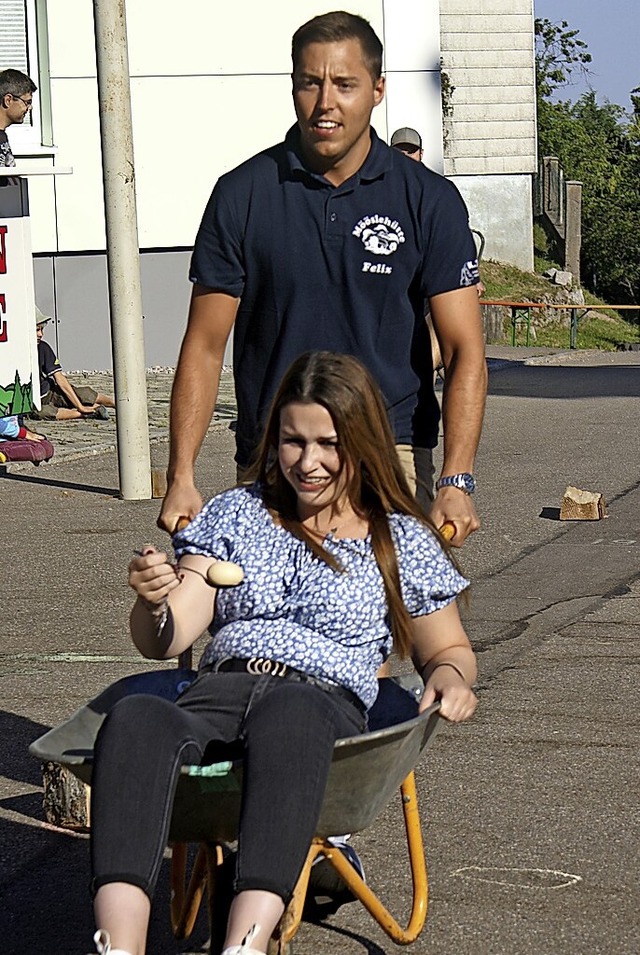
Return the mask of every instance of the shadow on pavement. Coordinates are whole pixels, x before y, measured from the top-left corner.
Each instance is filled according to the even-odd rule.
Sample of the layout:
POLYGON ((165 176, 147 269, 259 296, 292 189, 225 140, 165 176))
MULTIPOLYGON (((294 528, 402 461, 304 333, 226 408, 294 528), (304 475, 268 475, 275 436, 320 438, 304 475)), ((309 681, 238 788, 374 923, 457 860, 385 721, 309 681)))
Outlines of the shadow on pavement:
POLYGON ((539 515, 539 518, 552 521, 560 521, 560 508, 556 507, 543 507, 539 515))
MULTIPOLYGON (((350 939, 362 945, 364 955, 386 955, 385 950, 381 948, 375 943, 360 934, 323 922, 321 925, 323 930, 345 938, 350 939)), ((336 941, 335 950, 340 951, 339 942, 336 941)))
POLYGON ((490 375, 488 391, 490 395, 552 399, 562 398, 573 399, 603 397, 637 398, 639 393, 638 380, 640 364, 571 367, 567 365, 560 366, 526 365, 521 361, 508 361, 503 364, 498 374, 490 375), (518 373, 513 376, 509 375, 512 370, 518 373))
MULTIPOLYGON (((92 907, 89 891, 90 866, 88 837, 66 832, 20 824, 4 819, 0 821, 0 845, 2 849, 2 877, 0 881, 0 891, 5 903, 0 908, 0 932, 3 955, 30 955, 41 952, 82 954, 93 950, 92 937, 94 931, 92 907), (21 859, 29 860, 28 867, 21 859)), ((180 953, 204 953, 209 935, 204 905, 190 940, 181 942, 175 940, 171 932, 169 916, 169 861, 164 860, 153 905, 148 941, 148 950, 156 955, 176 955, 180 953)))
POLYGON ((105 495, 116 498, 120 497, 119 489, 111 487, 104 487, 93 485, 87 485, 74 482, 58 480, 52 478, 20 473, 21 474, 4 472, 0 469, 0 479, 8 480, 69 490, 76 490, 105 495))
MULTIPOLYGON (((0 774, 6 778, 36 786, 40 786, 42 781, 38 763, 28 752, 28 746, 37 738, 47 732, 50 727, 41 724, 19 715, 6 711, 0 711, 0 738, 4 741, 0 755, 0 774)), ((38 818, 42 818, 40 811, 38 818)), ((3 800, 2 805, 7 805, 3 800)))

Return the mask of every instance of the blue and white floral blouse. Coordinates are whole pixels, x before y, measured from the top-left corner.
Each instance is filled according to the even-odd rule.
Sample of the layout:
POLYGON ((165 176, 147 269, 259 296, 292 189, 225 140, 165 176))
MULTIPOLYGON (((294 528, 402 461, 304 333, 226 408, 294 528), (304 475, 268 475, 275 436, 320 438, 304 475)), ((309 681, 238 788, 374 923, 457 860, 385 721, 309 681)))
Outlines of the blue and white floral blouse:
MULTIPOLYGON (((325 539, 324 545, 337 559, 345 572, 336 571, 312 554, 306 544, 275 523, 263 503, 259 486, 235 488, 211 499, 193 521, 173 538, 176 557, 192 554, 237 562, 244 570, 244 580, 238 587, 218 590, 215 616, 210 627, 211 639, 202 656, 201 666, 229 656, 244 658, 261 657, 276 660, 330 682, 346 686, 370 708, 377 696, 377 668, 391 653, 392 641, 382 578, 369 539, 325 539)), ((410 616, 419 617, 448 605, 468 584, 446 557, 431 531, 411 516, 391 514, 390 525, 396 547, 403 595, 410 616)))

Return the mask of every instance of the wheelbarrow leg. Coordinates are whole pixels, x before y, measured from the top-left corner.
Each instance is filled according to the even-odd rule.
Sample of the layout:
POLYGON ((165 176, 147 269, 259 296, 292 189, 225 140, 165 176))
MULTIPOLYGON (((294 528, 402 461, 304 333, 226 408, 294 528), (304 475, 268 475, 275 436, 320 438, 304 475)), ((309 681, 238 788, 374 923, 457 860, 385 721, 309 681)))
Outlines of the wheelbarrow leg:
POLYGON ((290 955, 291 948, 290 943, 299 929, 310 878, 311 868, 315 860, 321 851, 322 841, 314 840, 310 848, 304 865, 295 887, 293 895, 275 931, 268 948, 268 955, 290 955))
POLYGON ((191 874, 188 887, 186 889, 186 872, 188 848, 188 843, 175 843, 172 847, 171 876, 171 918, 173 935, 178 939, 188 938, 192 933, 207 882, 207 847, 203 844, 199 847, 191 874))
MULTIPOLYGON (((320 853, 328 859, 352 893, 364 906, 378 924, 396 944, 408 944, 416 940, 423 928, 426 918, 428 902, 428 888, 426 866, 418 810, 414 772, 407 777, 401 787, 401 794, 413 888, 412 910, 406 929, 402 928, 341 852, 328 841, 319 840, 315 843, 316 853, 320 853)), ((286 932, 285 938, 291 938, 293 933, 286 932)))

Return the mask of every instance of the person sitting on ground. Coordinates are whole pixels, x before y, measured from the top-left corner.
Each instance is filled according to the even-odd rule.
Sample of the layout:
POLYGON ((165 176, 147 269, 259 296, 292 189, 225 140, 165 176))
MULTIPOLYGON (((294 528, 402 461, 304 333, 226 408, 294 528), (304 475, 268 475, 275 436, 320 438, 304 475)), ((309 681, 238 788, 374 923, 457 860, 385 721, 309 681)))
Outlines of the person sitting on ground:
POLYGON ((263 954, 295 887, 316 828, 336 739, 363 733, 378 690, 377 669, 392 651, 410 657, 425 683, 421 711, 440 699, 442 717, 455 722, 469 719, 475 710, 476 659, 458 616, 455 596, 467 587, 438 534, 413 497, 399 461, 381 393, 364 367, 354 357, 325 352, 303 354, 286 372, 272 404, 253 474, 254 481, 217 495, 172 539, 178 565, 149 544, 129 563, 129 583, 138 596, 129 620, 133 642, 145 657, 164 660, 186 651, 208 627, 211 638, 201 658, 198 677, 175 702, 143 694, 122 698, 108 713, 96 741, 92 786, 91 850, 97 951, 106 955, 144 955, 151 902, 163 855, 180 767, 223 753, 244 755, 242 809, 234 886, 223 955, 263 954), (239 562, 245 576, 239 587, 215 590, 206 579, 211 567, 224 560, 239 562))
POLYGON ((29 417, 39 420, 77 420, 83 418, 93 418, 106 421, 110 419, 106 408, 115 408, 115 400, 109 396, 102 394, 87 386, 77 386, 72 384, 63 373, 61 364, 50 345, 43 338, 45 325, 52 319, 43 314, 36 305, 35 314, 41 396, 41 409, 30 412, 29 417))
POLYGON ((30 430, 22 425, 17 414, 0 418, 0 465, 10 461, 30 461, 37 465, 44 460, 49 460, 54 454, 53 446, 46 437, 30 430))

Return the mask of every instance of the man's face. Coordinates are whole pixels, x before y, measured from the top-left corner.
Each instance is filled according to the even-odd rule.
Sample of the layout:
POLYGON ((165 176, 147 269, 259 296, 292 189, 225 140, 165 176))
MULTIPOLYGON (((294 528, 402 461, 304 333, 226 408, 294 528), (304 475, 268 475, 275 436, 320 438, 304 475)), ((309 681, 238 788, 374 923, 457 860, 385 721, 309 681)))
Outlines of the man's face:
POLYGON ((7 125, 19 124, 23 123, 29 111, 32 107, 33 95, 30 93, 25 93, 20 96, 11 94, 7 94, 4 98, 4 103, 6 111, 7 125))
POLYGON ((416 161, 421 161, 423 153, 422 149, 411 144, 397 144, 394 148, 403 153, 403 154, 416 161))
POLYGON ((374 81, 364 62, 360 42, 354 39, 331 43, 312 43, 303 49, 293 77, 293 98, 301 136, 302 148, 305 160, 314 171, 324 174, 333 185, 339 185, 356 172, 365 160, 370 148, 370 119, 373 108, 382 101, 384 94, 384 79, 380 77, 374 81))

